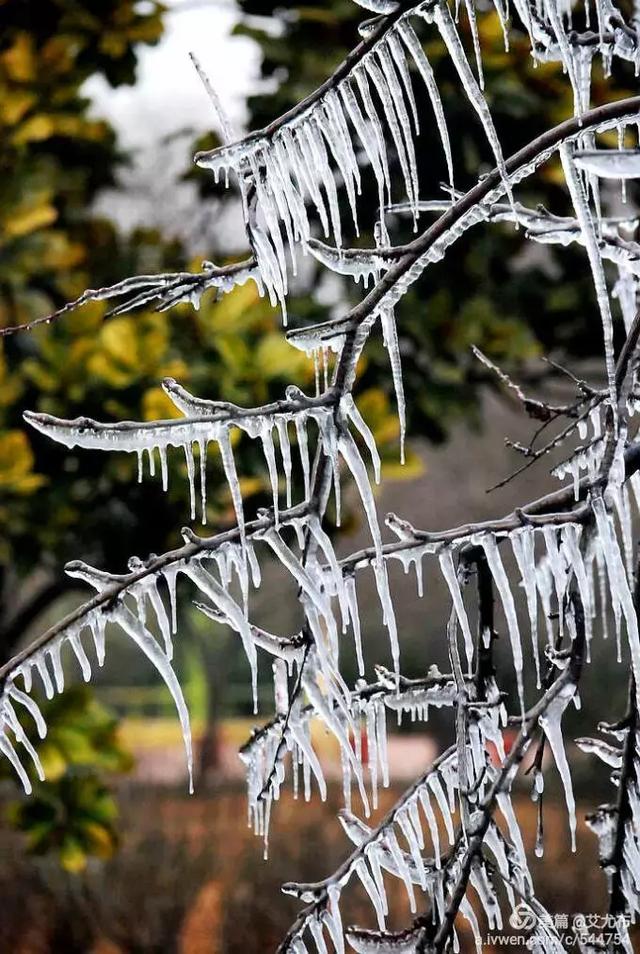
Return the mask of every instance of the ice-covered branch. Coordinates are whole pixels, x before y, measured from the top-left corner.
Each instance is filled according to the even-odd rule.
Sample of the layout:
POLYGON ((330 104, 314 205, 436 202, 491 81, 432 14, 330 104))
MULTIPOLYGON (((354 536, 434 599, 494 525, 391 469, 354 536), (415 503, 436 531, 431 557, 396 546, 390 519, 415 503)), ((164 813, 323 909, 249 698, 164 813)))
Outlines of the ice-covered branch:
POLYGON ((197 307, 204 292, 212 288, 221 293, 229 292, 238 285, 243 285, 250 279, 255 281, 261 294, 264 288, 254 257, 226 266, 217 266, 210 262, 203 262, 201 273, 185 272, 134 276, 123 280, 111 286, 95 289, 88 289, 77 298, 51 313, 15 326, 0 328, 0 337, 31 330, 41 324, 49 324, 88 303, 121 299, 108 314, 113 316, 144 307, 163 311, 182 302, 188 302, 197 307))
POLYGON ((520 731, 472 819, 472 826, 468 832, 468 840, 459 867, 457 879, 450 891, 446 909, 439 923, 432 947, 433 954, 443 954, 448 944, 455 919, 466 892, 474 859, 482 850, 496 803, 501 793, 511 785, 513 777, 527 750, 533 733, 539 724, 544 724, 557 760, 556 745, 562 746, 559 723, 562 712, 575 693, 582 669, 585 646, 585 631, 582 605, 578 597, 574 595, 573 609, 576 628, 575 638, 572 645, 570 662, 542 697, 524 716, 520 731))
MULTIPOLYGON (((408 245, 395 249, 393 262, 370 292, 344 316, 319 324, 288 332, 287 338, 310 352, 331 343, 338 350, 347 333, 365 325, 385 309, 396 305, 412 283, 416 281, 429 264, 441 260, 449 247, 469 228, 485 220, 484 205, 491 207, 503 196, 506 188, 502 170, 497 166, 469 190, 452 202, 433 224, 408 245)), ((605 130, 619 123, 634 121, 640 111, 640 97, 630 97, 586 111, 581 117, 568 120, 546 131, 507 159, 504 164, 504 174, 512 187, 534 173, 538 167, 548 160, 562 143, 572 141, 585 133, 605 130)))
MULTIPOLYGON (((145 562, 132 558, 129 573, 117 575, 94 569, 78 561, 67 565, 67 574, 90 584, 97 591, 94 596, 50 628, 0 668, 0 747, 13 764, 27 791, 32 786, 15 747, 22 744, 41 775, 40 763, 16 715, 14 703, 18 702, 35 718, 41 737, 47 730, 36 703, 30 696, 33 669, 39 676, 47 697, 64 689, 63 650, 68 645, 75 655, 85 680, 91 679, 92 667, 81 637, 88 633, 94 644, 98 666, 104 662, 106 629, 109 623, 117 625, 147 656, 165 681, 175 701, 184 734, 189 768, 191 772, 191 746, 188 716, 181 689, 171 666, 172 638, 177 626, 176 580, 179 574, 188 577, 225 617, 234 620, 253 671, 254 696, 256 688, 256 644, 276 655, 289 656, 289 645, 265 640, 262 633, 252 633, 246 616, 228 594, 232 573, 236 574, 245 599, 249 583, 249 563, 255 576, 257 568, 252 549, 252 540, 274 527, 274 517, 271 513, 248 523, 242 534, 238 527, 208 538, 199 538, 187 530, 185 545, 145 562), (152 611, 163 642, 162 647, 147 626, 148 607, 152 611), (158 585, 163 580, 171 606, 168 614, 158 585), (220 575, 218 580, 205 564, 210 561, 217 565, 220 575), (23 679, 24 688, 19 690, 16 679, 23 679), (15 745, 10 740, 8 731, 14 735, 15 745)), ((281 514, 281 526, 302 517, 306 511, 300 506, 281 514)))
MULTIPOLYGON (((637 714, 640 674, 640 632, 630 585, 633 549, 632 496, 640 503, 640 442, 630 437, 629 423, 637 407, 639 244, 631 238, 638 219, 603 216, 599 181, 640 175, 639 151, 624 149, 626 128, 640 119, 640 95, 588 109, 594 55, 640 64, 636 16, 628 23, 608 0, 596 3, 597 32, 554 2, 514 1, 536 59, 561 61, 573 89, 575 117, 547 131, 505 160, 483 89, 480 31, 474 4, 464 3, 477 66, 472 69, 462 42, 463 30, 444 0, 359 0, 378 17, 361 25, 362 42, 325 83, 282 118, 234 143, 223 116, 226 143, 196 159, 215 174, 237 175, 251 259, 222 269, 206 262, 201 273, 142 276, 86 293, 56 315, 93 300, 114 301, 113 314, 143 306, 163 308, 253 279, 286 314, 289 269, 296 273, 298 248, 313 255, 323 267, 374 286, 355 307, 325 323, 294 329, 287 340, 316 359, 316 397, 288 388, 284 400, 249 409, 192 395, 171 379, 163 383, 182 420, 111 424, 27 414, 28 423, 64 445, 137 453, 141 478, 145 453, 153 474, 158 450, 162 480, 167 486, 167 448, 180 447, 185 455, 194 515, 197 457, 205 516, 207 444, 216 442, 237 517, 237 527, 204 539, 186 530, 184 546, 144 562, 132 556, 127 574, 114 575, 75 562, 66 570, 96 588, 96 595, 0 669, 0 747, 28 789, 31 783, 20 757, 25 751, 38 772, 42 767, 17 715, 24 708, 42 733, 46 728, 30 692, 34 669, 48 696, 64 687, 63 649, 73 652, 86 680, 93 668, 82 639, 91 638, 101 665, 108 622, 120 627, 155 665, 175 699, 191 764, 188 713, 171 662, 176 625, 178 575, 198 591, 197 610, 237 633, 248 661, 256 699, 258 649, 272 656, 276 715, 240 751, 247 768, 250 823, 267 838, 270 812, 290 768, 293 788, 309 797, 313 780, 323 798, 328 786, 311 737, 311 723, 319 720, 336 740, 342 767, 344 804, 341 822, 355 849, 333 875, 317 883, 284 886, 306 904, 280 949, 303 954, 310 939, 323 954, 327 934, 338 953, 344 949, 340 892, 357 875, 374 905, 379 930, 350 929, 346 936, 357 951, 427 950, 435 954, 455 945, 454 920, 463 915, 480 946, 479 924, 466 892, 473 886, 492 928, 503 923, 492 876, 502 880, 510 903, 520 896, 539 920, 533 939, 544 954, 561 950, 557 936, 545 932, 511 798, 512 782, 536 732, 541 738, 534 761, 534 790, 540 796, 542 753, 550 749, 561 777, 574 841, 575 807, 561 726, 594 634, 596 593, 603 626, 612 610, 620 656, 625 629, 633 675, 631 702, 637 714), (470 227, 497 221, 526 227, 526 238, 544 244, 585 246, 602 321, 607 390, 576 382, 576 400, 563 406, 535 400, 483 354, 476 354, 541 426, 529 447, 516 447, 530 461, 577 433, 583 443, 554 472, 573 483, 499 518, 433 532, 418 530, 391 514, 386 521, 397 541, 384 541, 367 465, 379 481, 381 464, 375 440, 353 397, 359 359, 379 318, 392 372, 403 441, 406 416, 395 305, 430 264, 438 262, 470 227), (451 671, 408 680, 399 674, 400 643, 387 571, 391 558, 415 569, 421 597, 423 561, 428 558, 447 586, 451 610, 447 633, 451 671), (350 812, 354 782, 366 816, 377 804, 378 784, 389 784, 386 712, 426 720, 431 706, 450 710, 455 741, 407 791, 374 830, 350 812), (451 143, 436 77, 414 24, 420 18, 442 42, 450 70, 482 128, 496 166, 463 193, 454 190, 451 143), (389 638, 394 671, 376 665, 377 681, 348 686, 340 667, 341 641, 351 629, 360 676, 366 671, 355 575, 363 567, 372 567, 389 638), (342 248, 347 224, 339 203, 343 189, 357 235, 362 156, 374 172, 380 210, 438 214, 438 219, 408 244, 393 247, 382 211, 373 249, 342 248), (282 637, 250 623, 249 591, 260 584, 259 550, 271 554, 293 583, 301 617, 297 634, 282 637), (430 103, 449 175, 446 202, 419 202, 416 140, 423 117, 417 98, 419 78, 430 103), (324 520, 332 490, 339 524, 341 476, 352 476, 370 532, 372 546, 339 561, 324 520), (246 521, 230 436, 232 428, 261 442, 274 506, 246 521), (512 191, 546 162, 559 156, 575 215, 560 216, 516 203, 512 191), (519 700, 519 736, 507 755, 503 738, 510 696, 496 683, 494 602, 501 607, 519 700), (427 895, 427 908, 403 934, 386 932, 387 904, 383 871, 402 880, 414 915, 417 885, 427 895), (605 260, 618 268, 617 295, 628 336, 616 360, 605 260), (522 621, 527 619, 541 699, 527 710, 529 687, 522 621), (292 507, 293 468, 289 430, 295 430, 305 501, 292 507), (391 145, 408 203, 392 207, 391 145), (544 446, 534 445, 546 425, 566 415, 569 425, 544 446), (537 641, 541 606, 548 669, 541 679, 537 641), (597 148, 595 136, 617 130, 619 148, 597 148), (316 430, 312 462, 306 425, 312 419, 316 430), (286 509, 280 509, 280 470, 285 474, 286 509), (469 612, 476 573, 477 614, 469 612), (331 245, 316 238, 316 219, 331 245)), ((617 806, 595 819, 606 844, 614 913, 638 910, 640 860, 637 727, 630 717, 612 731, 622 747, 584 738, 577 742, 613 767, 621 788, 617 806)), ((497 0, 494 8, 508 41, 507 9, 497 0)), ((218 112, 217 98, 200 70, 218 112)))
POLYGON ((145 423, 127 421, 110 424, 100 423, 87 418, 64 420, 45 414, 25 412, 24 419, 43 434, 68 447, 135 453, 138 459, 138 480, 143 480, 143 454, 147 452, 151 476, 155 474, 155 452, 158 452, 163 489, 168 487, 167 451, 169 447, 182 449, 185 455, 190 486, 191 516, 195 517, 195 478, 194 445, 199 449, 202 521, 206 523, 206 468, 208 443, 217 443, 240 528, 244 527, 244 516, 239 482, 230 437, 230 428, 237 428, 252 438, 261 439, 272 489, 276 516, 278 511, 278 471, 275 454, 273 431, 277 433, 285 472, 287 505, 291 506, 291 456, 288 431, 289 422, 294 424, 305 482, 305 491, 308 496, 310 468, 306 428, 309 420, 315 420, 322 434, 331 418, 331 410, 340 397, 332 387, 316 398, 308 397, 296 387, 288 387, 286 399, 257 407, 244 409, 227 402, 211 401, 192 396, 171 378, 162 382, 166 393, 185 416, 181 418, 145 423))
MULTIPOLYGON (((393 829, 398 824, 403 832, 413 828, 413 841, 417 838, 417 830, 421 828, 416 807, 421 804, 428 820, 432 835, 437 832, 437 825, 429 801, 429 784, 443 772, 451 774, 455 759, 455 745, 441 754, 433 763, 403 794, 375 829, 368 829, 346 811, 341 814, 341 820, 344 828, 356 842, 357 847, 332 875, 320 882, 309 884, 288 883, 283 886, 283 891, 308 902, 286 934, 278 950, 280 954, 296 951, 296 941, 308 930, 316 941, 325 927, 339 950, 342 927, 339 912, 340 892, 356 873, 373 903, 382 928, 385 916, 385 898, 381 869, 389 870, 411 884, 415 876, 417 883, 425 880, 429 873, 422 858, 412 853, 414 872, 410 870, 401 853, 393 829)), ((441 868, 440 857, 432 859, 430 878, 436 878, 441 868)))

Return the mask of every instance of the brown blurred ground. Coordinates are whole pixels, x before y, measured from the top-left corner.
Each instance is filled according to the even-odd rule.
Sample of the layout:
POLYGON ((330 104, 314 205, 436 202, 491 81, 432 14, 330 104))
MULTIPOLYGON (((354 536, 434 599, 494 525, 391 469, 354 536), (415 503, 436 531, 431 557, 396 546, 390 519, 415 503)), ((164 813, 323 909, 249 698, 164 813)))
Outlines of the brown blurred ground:
MULTIPOLYGON (((317 880, 327 875, 350 851, 335 815, 341 804, 341 795, 334 785, 324 805, 315 794, 310 804, 294 801, 287 792, 273 812, 269 862, 262 859, 262 844, 246 826, 246 800, 243 788, 228 785, 212 793, 189 797, 171 789, 129 784, 121 790, 122 844, 118 855, 107 863, 95 863, 81 876, 66 875, 46 860, 26 859, 17 839, 5 832, 0 838, 0 951, 15 954, 150 954, 233 954, 274 951, 298 907, 295 900, 281 894, 280 887, 285 880, 317 880)), ((546 855, 532 866, 542 900, 552 913, 584 913, 604 911, 604 881, 593 864, 594 840, 580 821, 578 855, 569 854, 566 812, 552 803, 546 807, 546 855)), ((342 909, 344 922, 374 927, 372 911, 359 886, 347 888, 342 909)), ((389 877, 390 926, 403 927, 410 919, 402 884, 389 877)), ((527 848, 533 844, 535 820, 532 802, 523 794, 517 802, 527 848)), ((459 925, 462 954, 476 950, 464 920, 459 925)), ((400 794, 400 786, 382 793, 379 814, 400 794)))

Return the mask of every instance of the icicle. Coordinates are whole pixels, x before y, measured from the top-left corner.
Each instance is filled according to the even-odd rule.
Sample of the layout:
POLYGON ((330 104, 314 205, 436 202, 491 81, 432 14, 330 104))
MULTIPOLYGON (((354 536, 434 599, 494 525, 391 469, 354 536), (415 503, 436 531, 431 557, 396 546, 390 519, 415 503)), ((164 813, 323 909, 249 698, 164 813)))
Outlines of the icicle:
POLYGON ((366 863, 363 859, 359 859, 356 863, 355 868, 357 874, 373 905, 377 917, 379 929, 384 931, 385 925, 385 912, 383 902, 375 882, 368 869, 366 863))
MULTIPOLYGON (((365 68, 369 74, 383 105, 385 119, 391 132, 399 159, 405 185, 406 193, 410 202, 414 207, 418 197, 414 190, 414 180, 409 158, 406 150, 405 141, 396 112, 396 106, 382 71, 378 65, 372 57, 368 57, 364 61, 365 68)), ((414 156, 412 162, 416 161, 414 156)))
POLYGON ((390 783, 389 772, 389 765, 387 745, 387 737, 385 708, 383 704, 376 705, 377 726, 378 758, 382 775, 382 783, 384 788, 388 787, 390 783))
POLYGON ((401 464, 405 463, 406 414, 404 390, 399 345, 394 314, 392 309, 383 308, 380 312, 380 317, 383 334, 383 341, 388 353, 391 368, 400 426, 400 448, 401 464))
POLYGON ((342 398, 341 404, 348 418, 354 425, 366 444, 370 454, 374 470, 375 483, 379 484, 381 477, 381 461, 374 436, 358 409, 352 396, 349 393, 342 398))
MULTIPOLYGON (((615 380, 615 356, 613 344, 613 327, 605 276, 595 226, 582 185, 576 171, 570 147, 567 143, 561 143, 559 151, 565 177, 579 224, 581 228, 585 246, 591 267, 603 329, 606 369, 608 379, 611 405, 615 408, 617 399, 617 392, 615 380)), ((554 6, 552 1, 547 7, 554 6)))
POLYGON ((481 91, 484 91, 484 78, 482 64, 482 58, 475 7, 472 0, 465 0, 465 7, 471 33, 476 61, 479 85, 481 91))
POLYGON ((325 912, 324 919, 329 931, 330 936, 335 948, 336 954, 345 954, 344 943, 344 935, 339 908, 339 888, 334 885, 329 885, 327 891, 329 903, 325 912))
POLYGON ((591 589, 589 585, 582 555, 579 545, 580 529, 573 525, 567 525, 562 529, 563 544, 566 548, 570 566, 575 576, 584 611, 585 638, 588 647, 592 637, 592 627, 593 609, 591 603, 591 589))
POLYGON ((419 135, 419 120, 417 107, 408 66, 406 61, 405 52, 399 39, 394 31, 390 31, 386 38, 386 42, 392 57, 394 65, 402 81, 402 85, 411 109, 413 124, 416 135, 419 135))
POLYGON ((186 564, 184 572, 192 579, 195 584, 214 604, 229 621, 240 635, 245 653, 250 666, 254 709, 257 713, 257 654, 255 642, 246 616, 231 597, 224 586, 220 585, 204 568, 198 561, 193 561, 186 564))
POLYGON ((49 648, 49 656, 51 660, 56 688, 57 691, 60 695, 64 690, 64 674, 61 657, 62 641, 57 641, 49 648))
POLYGON ((206 525, 207 519, 206 509, 207 501, 207 486, 206 475, 207 453, 207 444, 206 440, 198 440, 200 471, 201 499, 201 519, 202 525, 206 525))
POLYGON ((322 924, 313 916, 308 923, 309 928, 317 947, 317 954, 328 954, 328 950, 324 938, 322 928, 322 924))
POLYGON ((282 416, 277 416, 275 420, 277 432, 278 431, 280 450, 283 462, 285 476, 286 496, 287 507, 290 508, 292 503, 292 467, 290 447, 286 420, 282 416))
POLYGON ((68 636, 68 640, 75 654, 81 669, 84 681, 89 682, 92 674, 91 667, 83 646, 77 633, 73 633, 68 636))
POLYGON ((196 504, 195 481, 195 467, 192 443, 184 443, 184 450, 188 475, 190 498, 190 512, 191 520, 194 520, 196 516, 196 504))
POLYGON ((417 10, 429 22, 434 19, 447 48, 450 56, 462 83, 470 103, 478 115, 494 154, 509 200, 513 206, 513 199, 501 147, 487 103, 474 77, 468 62, 453 19, 446 3, 438 3, 433 10, 417 10))
POLYGON ((365 667, 362 650, 362 643, 359 614, 357 599, 355 576, 350 574, 345 577, 344 583, 349 607, 349 612, 354 638, 359 675, 363 676, 365 672, 365 667))
POLYGON ((311 119, 298 129, 306 138, 318 177, 323 185, 329 205, 329 211, 331 222, 331 226, 335 241, 339 247, 342 243, 342 236, 338 197, 332 172, 327 159, 326 150, 319 131, 311 119))
POLYGON ((33 656, 33 661, 41 678, 45 692, 46 698, 49 700, 53 698, 54 694, 54 688, 47 668, 45 655, 41 652, 38 652, 34 658, 33 656))
POLYGON ((32 792, 32 786, 26 771, 15 750, 4 732, 0 732, 0 750, 7 758, 11 763, 22 784, 25 794, 30 795, 32 792))
POLYGON ((374 171, 378 190, 380 207, 384 206, 384 193, 385 181, 389 192, 388 171, 386 164, 386 157, 383 159, 379 150, 379 145, 375 136, 362 113, 351 84, 348 79, 340 84, 339 91, 348 114, 357 132, 374 171))
POLYGON ((96 614, 92 614, 89 620, 89 624, 95 650, 97 663, 99 667, 103 666, 105 659, 105 652, 106 648, 105 643, 105 622, 100 611, 96 614))
POLYGON ((435 796, 442 815, 450 845, 454 845, 455 837, 451 813, 449 807, 440 779, 437 774, 433 773, 428 777, 428 784, 435 796))
POLYGON ((558 548, 557 531, 554 526, 544 526, 543 535, 545 541, 548 563, 553 578, 556 595, 559 620, 559 633, 564 634, 564 607, 567 585, 567 570, 558 548))
POLYGON ((561 726, 562 716, 570 701, 574 696, 577 687, 572 683, 564 685, 558 695, 551 701, 544 714, 539 721, 544 731, 555 760, 557 768, 561 778, 565 793, 565 798, 568 812, 571 837, 571 851, 576 852, 576 809, 572 786, 570 771, 565 752, 561 726))
POLYGON ((193 760, 189 716, 180 685, 169 662, 155 640, 130 610, 122 603, 110 612, 110 616, 133 640, 151 661, 165 682, 173 698, 181 725, 187 760, 187 765, 189 780, 189 792, 193 793, 193 760))
POLYGON ((508 579, 498 549, 495 537, 489 534, 485 534, 480 539, 493 578, 500 595, 509 634, 521 708, 524 711, 523 664, 522 649, 516 611, 508 579))
POLYGON ((416 913, 416 902, 414 889, 410 871, 403 853, 399 846, 396 836, 392 828, 385 829, 384 842, 390 853, 395 871, 404 883, 407 893, 410 909, 412 913, 416 913))
POLYGON ((483 948, 483 944, 478 922, 474 911, 466 897, 463 897, 460 903, 460 912, 470 925, 478 954, 482 954, 483 948))
POLYGON ((17 702, 26 708, 33 719, 40 739, 44 739, 47 734, 47 728, 46 723, 39 707, 35 701, 28 695, 17 688, 12 682, 7 688, 7 693, 17 702))
MULTIPOLYGON (((414 205, 418 202, 419 191, 416 160, 409 116, 406 109, 403 93, 394 66, 393 61, 386 43, 382 42, 376 48, 376 52, 388 89, 391 102, 396 111, 406 150, 411 180, 411 191, 407 194, 414 205)), ((378 87, 378 91, 386 105, 387 101, 385 91, 378 87)), ((387 118, 391 124, 389 113, 387 113, 387 118)))
POLYGON ((367 118, 371 125, 379 153, 389 200, 391 202, 391 191, 390 178, 384 133, 382 126, 371 95, 368 78, 363 67, 357 66, 353 72, 364 107, 367 118))
POLYGON ((272 423, 270 420, 262 423, 260 429, 260 436, 267 465, 269 474, 273 498, 274 518, 276 529, 279 523, 278 500, 278 474, 273 440, 272 427, 272 423))
POLYGON ((535 555, 535 543, 534 532, 532 528, 524 528, 510 535, 510 540, 524 587, 529 617, 531 639, 536 671, 536 688, 541 689, 541 681, 537 623, 537 597, 535 555))
POLYGON ((410 818, 404 809, 397 813, 396 820, 409 846, 411 856, 418 878, 422 890, 426 890, 427 886, 426 872, 418 840, 410 818))
POLYGON ((624 615, 631 655, 632 666, 636 682, 636 687, 640 687, 640 638, 636 613, 617 541, 602 497, 595 497, 592 501, 592 506, 595 516, 600 541, 606 563, 612 602, 615 606, 620 606, 624 615))
POLYGON ((367 743, 368 762, 371 786, 373 808, 377 810, 378 804, 377 773, 378 765, 377 741, 376 732, 376 719, 375 706, 371 704, 366 708, 366 721, 367 743))
POLYGON ((397 27, 399 34, 411 55, 421 75, 426 87, 436 119, 436 123, 442 144, 446 160, 449 178, 449 184, 452 190, 454 185, 453 165, 450 142, 444 111, 440 95, 431 66, 416 34, 408 20, 404 19, 399 21, 397 27))
POLYGON ((472 665, 474 649, 473 641, 465 608, 450 548, 446 547, 438 554, 441 571, 449 589, 452 599, 454 608, 463 634, 467 664, 470 671, 472 665))

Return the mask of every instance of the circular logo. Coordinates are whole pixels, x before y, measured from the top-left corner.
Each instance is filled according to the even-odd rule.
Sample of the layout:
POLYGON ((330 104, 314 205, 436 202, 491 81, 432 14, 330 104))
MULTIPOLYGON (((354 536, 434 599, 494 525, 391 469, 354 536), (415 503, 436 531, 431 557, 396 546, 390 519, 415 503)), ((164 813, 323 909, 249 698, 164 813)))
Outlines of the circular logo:
POLYGON ((509 923, 511 927, 517 930, 530 930, 535 926, 536 918, 532 911, 526 903, 520 902, 513 910, 509 917, 509 923))

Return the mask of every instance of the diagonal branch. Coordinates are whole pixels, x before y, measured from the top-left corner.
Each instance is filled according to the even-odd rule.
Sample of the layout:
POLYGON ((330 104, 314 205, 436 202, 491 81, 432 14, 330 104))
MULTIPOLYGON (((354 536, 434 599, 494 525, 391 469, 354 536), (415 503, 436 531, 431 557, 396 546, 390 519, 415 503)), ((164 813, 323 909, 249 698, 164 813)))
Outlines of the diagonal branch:
POLYGON ((474 815, 475 826, 469 833, 469 839, 461 862, 457 880, 450 894, 448 904, 435 936, 432 950, 433 954, 443 954, 447 946, 460 905, 466 892, 473 861, 482 849, 484 839, 491 821, 497 798, 509 783, 512 773, 521 762, 533 733, 553 702, 568 685, 576 685, 581 673, 585 643, 585 633, 582 607, 578 596, 574 594, 574 610, 576 621, 576 637, 573 643, 570 662, 534 707, 525 714, 520 731, 489 790, 474 815))
MULTIPOLYGON (((113 581, 89 600, 68 614, 0 667, 0 684, 16 669, 63 633, 67 628, 76 627, 89 617, 94 610, 105 609, 124 596, 130 588, 141 581, 162 571, 174 564, 184 563, 201 554, 212 553, 229 543, 241 543, 241 530, 237 526, 209 537, 199 537, 189 531, 189 540, 181 547, 152 558, 141 567, 127 574, 110 577, 113 581)), ((276 525, 274 514, 265 514, 245 525, 245 538, 250 540, 276 525)), ((280 513, 279 519, 281 525, 304 516, 308 509, 303 503, 280 513)))

